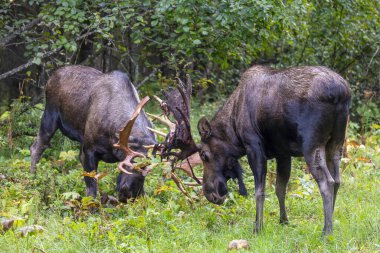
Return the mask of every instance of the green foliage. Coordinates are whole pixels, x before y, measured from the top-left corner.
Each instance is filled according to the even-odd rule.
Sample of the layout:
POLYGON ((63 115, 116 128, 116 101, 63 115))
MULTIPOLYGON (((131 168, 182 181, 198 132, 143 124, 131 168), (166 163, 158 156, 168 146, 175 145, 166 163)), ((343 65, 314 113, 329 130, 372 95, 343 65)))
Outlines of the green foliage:
MULTIPOLYGON (((32 106, 29 97, 22 96, 12 102, 9 111, 5 111, 0 117, 0 147, 2 151, 0 155, 5 155, 10 156, 18 153, 23 155, 29 157, 29 148, 38 132, 40 122, 44 107, 44 105, 40 103, 32 106), (26 148, 19 148, 24 147, 26 148)), ((57 131, 53 140, 52 145, 56 147, 60 147, 63 149, 47 150, 47 154, 50 155, 54 154, 56 157, 60 156, 60 151, 66 149, 73 149, 78 147, 78 143, 74 143, 57 131)))
POLYGON ((39 25, 22 33, 19 44, 25 45, 25 56, 48 70, 60 65, 78 63, 94 65, 105 70, 121 69, 129 72, 132 81, 137 84, 154 70, 158 70, 153 79, 145 85, 144 90, 155 91, 165 84, 160 77, 168 78, 183 70, 192 74, 196 90, 203 90, 206 83, 216 91, 214 96, 225 93, 230 93, 237 83, 240 73, 254 63, 264 63, 282 67, 301 65, 323 65, 332 68, 349 80, 357 98, 362 97, 364 91, 378 91, 378 77, 380 45, 380 34, 378 28, 380 24, 380 2, 364 0, 344 1, 306 1, 302 0, 282 1, 267 0, 229 1, 224 0, 214 1, 193 0, 189 1, 99 1, 84 1, 80 0, 64 1, 9 1, 0 9, 0 37, 4 37, 20 29, 38 16, 41 20, 39 25), (60 50, 60 54, 45 59, 45 54, 55 50, 60 50))
POLYGON ((367 135, 371 128, 378 126, 380 123, 380 110, 378 106, 375 102, 371 101, 366 101, 368 102, 361 102, 357 108, 356 107, 356 111, 353 116, 355 117, 355 116, 359 118, 359 122, 358 122, 361 128, 360 131, 362 134, 367 135))

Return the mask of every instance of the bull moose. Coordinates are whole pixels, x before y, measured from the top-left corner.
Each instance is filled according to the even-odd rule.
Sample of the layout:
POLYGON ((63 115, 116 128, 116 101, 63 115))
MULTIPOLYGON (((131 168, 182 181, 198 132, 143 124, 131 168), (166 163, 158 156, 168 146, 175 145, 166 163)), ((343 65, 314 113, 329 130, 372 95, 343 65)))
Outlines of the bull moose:
POLYGON ((198 128, 201 138, 200 155, 204 165, 203 184, 203 190, 207 199, 216 204, 222 204, 226 198, 227 190, 227 180, 232 176, 241 178, 241 168, 238 159, 247 154, 249 164, 254 176, 256 205, 256 219, 255 232, 261 230, 263 226, 263 209, 265 194, 265 185, 267 169, 267 160, 275 157, 277 165, 276 194, 279 202, 281 223, 288 223, 285 205, 286 186, 289 180, 291 167, 291 157, 303 156, 312 175, 318 184, 323 199, 324 215, 324 225, 323 234, 328 235, 332 230, 332 217, 338 189, 340 184, 339 168, 346 127, 348 121, 351 93, 348 83, 339 75, 326 67, 297 67, 279 70, 263 66, 253 66, 243 74, 240 83, 233 93, 210 121, 205 118, 199 119, 198 128))
MULTIPOLYGON (((42 117, 41 124, 37 138, 31 148, 31 172, 36 173, 36 165, 40 159, 43 152, 49 145, 50 140, 58 128, 63 134, 73 140, 80 142, 80 162, 86 172, 96 171, 100 160, 111 163, 127 159, 126 165, 130 165, 128 152, 136 156, 147 151, 144 146, 156 143, 155 135, 146 128, 153 126, 143 111, 138 118, 136 112, 128 130, 133 132, 128 134, 126 140, 131 149, 116 145, 121 137, 122 133, 118 136, 119 130, 123 128, 130 119, 136 107, 139 111, 143 105, 138 106, 139 98, 136 90, 126 74, 119 71, 113 71, 105 74, 91 67, 77 65, 63 67, 55 71, 49 79, 46 88, 46 106, 42 117), (131 129, 134 122, 136 127, 131 129)), ((134 198, 142 193, 145 177, 140 173, 128 173, 120 172, 117 181, 117 189, 119 193, 119 200, 124 202, 129 198, 134 198)), ((95 197, 97 192, 97 185, 94 178, 85 176, 86 190, 87 195, 95 197)), ((126 166, 118 166, 122 170, 126 166)))

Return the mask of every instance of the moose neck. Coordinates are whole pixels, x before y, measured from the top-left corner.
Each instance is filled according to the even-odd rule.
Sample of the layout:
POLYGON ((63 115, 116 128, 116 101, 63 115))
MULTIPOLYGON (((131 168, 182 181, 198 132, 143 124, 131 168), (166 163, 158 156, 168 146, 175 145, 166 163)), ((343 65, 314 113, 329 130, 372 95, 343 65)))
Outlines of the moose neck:
POLYGON ((237 130, 238 126, 237 116, 241 110, 240 109, 243 102, 238 98, 243 98, 243 88, 240 84, 223 105, 218 111, 210 122, 214 133, 221 139, 224 140, 225 144, 231 151, 231 156, 237 158, 242 157, 245 153, 244 147, 239 134, 237 130))

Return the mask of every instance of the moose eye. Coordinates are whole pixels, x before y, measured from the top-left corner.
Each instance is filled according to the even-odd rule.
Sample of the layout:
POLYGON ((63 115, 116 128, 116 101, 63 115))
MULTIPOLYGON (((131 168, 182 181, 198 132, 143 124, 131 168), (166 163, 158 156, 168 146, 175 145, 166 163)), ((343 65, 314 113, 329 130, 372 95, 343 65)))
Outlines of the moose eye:
POLYGON ((203 161, 208 162, 209 160, 209 158, 205 151, 201 151, 200 156, 203 161))

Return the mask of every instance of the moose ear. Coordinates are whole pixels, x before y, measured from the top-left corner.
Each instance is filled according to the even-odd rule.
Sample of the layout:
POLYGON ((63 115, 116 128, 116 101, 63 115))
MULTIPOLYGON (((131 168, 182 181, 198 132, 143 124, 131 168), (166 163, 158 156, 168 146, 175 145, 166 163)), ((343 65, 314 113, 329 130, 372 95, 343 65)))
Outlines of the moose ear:
POLYGON ((207 119, 204 117, 203 117, 199 120, 198 125, 198 130, 200 134, 202 140, 206 140, 210 137, 212 132, 211 131, 211 126, 207 119))

